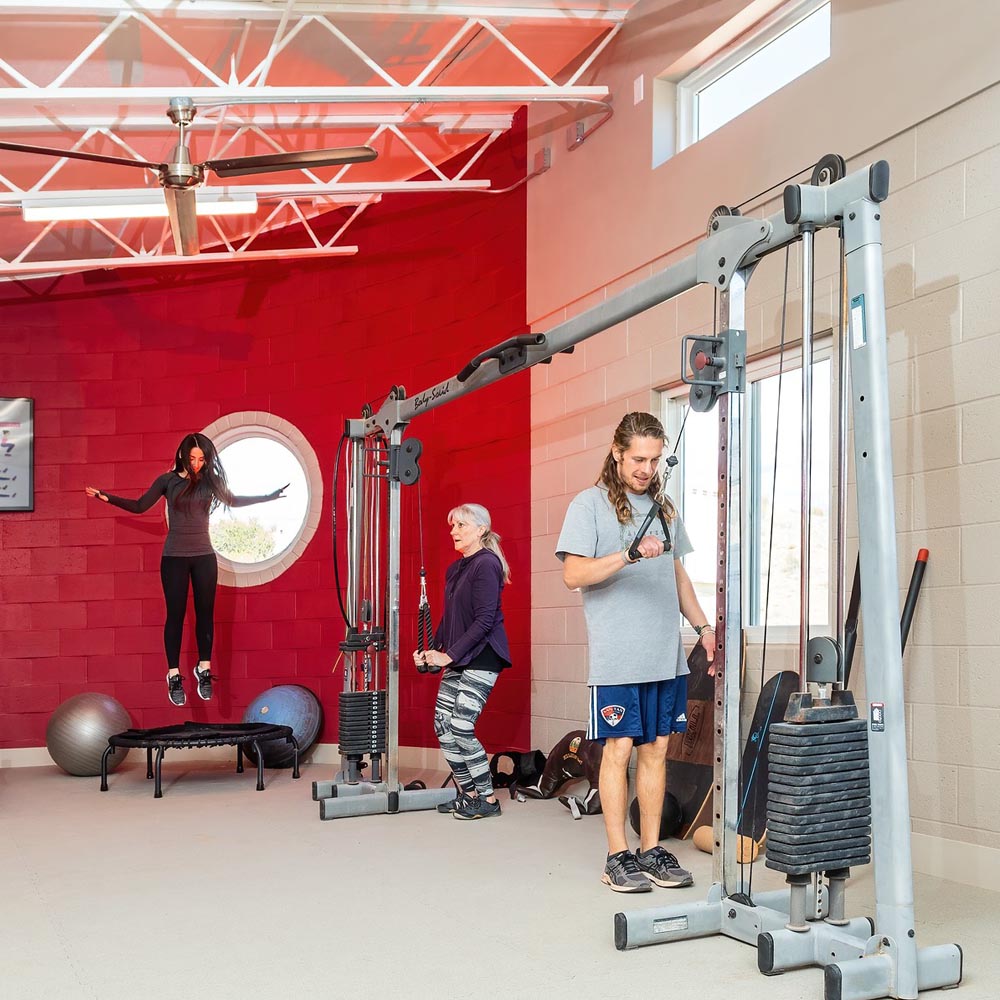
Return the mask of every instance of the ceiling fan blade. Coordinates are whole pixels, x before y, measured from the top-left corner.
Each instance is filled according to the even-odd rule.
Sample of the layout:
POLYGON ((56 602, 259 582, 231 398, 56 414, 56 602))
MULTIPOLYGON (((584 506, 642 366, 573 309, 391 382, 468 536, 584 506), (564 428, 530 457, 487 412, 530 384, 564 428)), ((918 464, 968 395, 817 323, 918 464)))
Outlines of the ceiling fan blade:
POLYGON ((196 193, 194 188, 174 188, 167 187, 163 188, 176 254, 184 256, 193 256, 199 254, 198 225, 196 206, 196 193))
POLYGON ((48 147, 5 142, 0 142, 0 149, 64 158, 135 167, 148 168, 158 171, 165 169, 166 165, 162 163, 154 163, 127 158, 48 147))
POLYGON ((367 145, 324 150, 317 150, 248 156, 206 161, 201 166, 212 171, 221 178, 232 177, 294 169, 300 169, 372 161, 378 156, 377 151, 367 145))

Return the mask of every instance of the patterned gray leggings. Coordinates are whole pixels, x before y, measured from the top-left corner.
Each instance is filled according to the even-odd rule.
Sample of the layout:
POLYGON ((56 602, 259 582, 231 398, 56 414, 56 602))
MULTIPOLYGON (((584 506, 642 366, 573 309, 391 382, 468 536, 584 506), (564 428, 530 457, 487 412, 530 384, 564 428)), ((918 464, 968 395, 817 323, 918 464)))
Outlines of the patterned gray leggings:
POLYGON ((460 788, 469 793, 474 787, 479 795, 488 797, 493 794, 492 779, 485 750, 475 736, 474 728, 489 695, 498 678, 498 672, 473 669, 458 670, 444 668, 435 706, 434 728, 444 755, 460 788))

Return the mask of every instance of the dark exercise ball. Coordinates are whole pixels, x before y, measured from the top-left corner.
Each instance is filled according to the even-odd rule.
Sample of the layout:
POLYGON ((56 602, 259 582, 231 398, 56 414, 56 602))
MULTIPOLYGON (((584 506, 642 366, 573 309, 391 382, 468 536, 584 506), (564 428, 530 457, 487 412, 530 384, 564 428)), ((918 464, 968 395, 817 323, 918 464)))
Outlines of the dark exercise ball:
MULTIPOLYGON (((671 837, 678 831, 682 823, 682 810, 679 802, 673 794, 668 791, 664 797, 658 840, 662 841, 671 837)), ((633 798, 629 810, 630 823, 634 832, 640 835, 640 819, 638 798, 633 798)))
MULTIPOLYGON (((252 701, 244 712, 243 723, 253 723, 290 726, 298 743, 300 758, 316 740, 322 723, 322 709, 318 698, 308 689, 299 685, 279 685, 266 690, 252 701)), ((294 758, 294 747, 282 739, 261 744, 264 766, 270 768, 292 767, 294 758)), ((245 744, 244 748, 248 758, 256 764, 256 754, 251 744, 245 744)))

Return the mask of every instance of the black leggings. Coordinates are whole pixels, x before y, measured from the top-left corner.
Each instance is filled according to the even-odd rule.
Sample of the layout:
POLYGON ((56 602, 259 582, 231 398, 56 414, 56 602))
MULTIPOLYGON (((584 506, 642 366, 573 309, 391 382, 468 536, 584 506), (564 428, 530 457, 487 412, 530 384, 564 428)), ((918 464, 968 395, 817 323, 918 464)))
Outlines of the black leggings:
POLYGON ((214 606, 218 575, 217 557, 213 552, 199 557, 165 556, 161 558, 160 571, 167 613, 164 629, 164 644, 169 669, 177 669, 179 664, 183 625, 186 609, 189 578, 192 586, 195 615, 195 629, 200 662, 211 660, 214 624, 214 606))

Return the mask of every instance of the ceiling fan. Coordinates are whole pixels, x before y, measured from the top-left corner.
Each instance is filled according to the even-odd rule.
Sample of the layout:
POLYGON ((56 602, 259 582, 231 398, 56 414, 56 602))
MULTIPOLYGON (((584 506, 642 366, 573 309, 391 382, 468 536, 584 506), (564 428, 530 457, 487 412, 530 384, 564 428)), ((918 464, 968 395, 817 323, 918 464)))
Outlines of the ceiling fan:
POLYGON ((178 142, 171 152, 169 162, 155 163, 121 157, 0 141, 0 149, 154 170, 163 189, 176 252, 189 257, 199 253, 195 190, 203 183, 207 170, 222 178, 235 177, 293 169, 301 169, 371 161, 377 157, 377 151, 368 146, 360 146, 225 158, 192 163, 186 132, 196 114, 195 104, 188 98, 171 98, 166 114, 179 131, 178 142))

